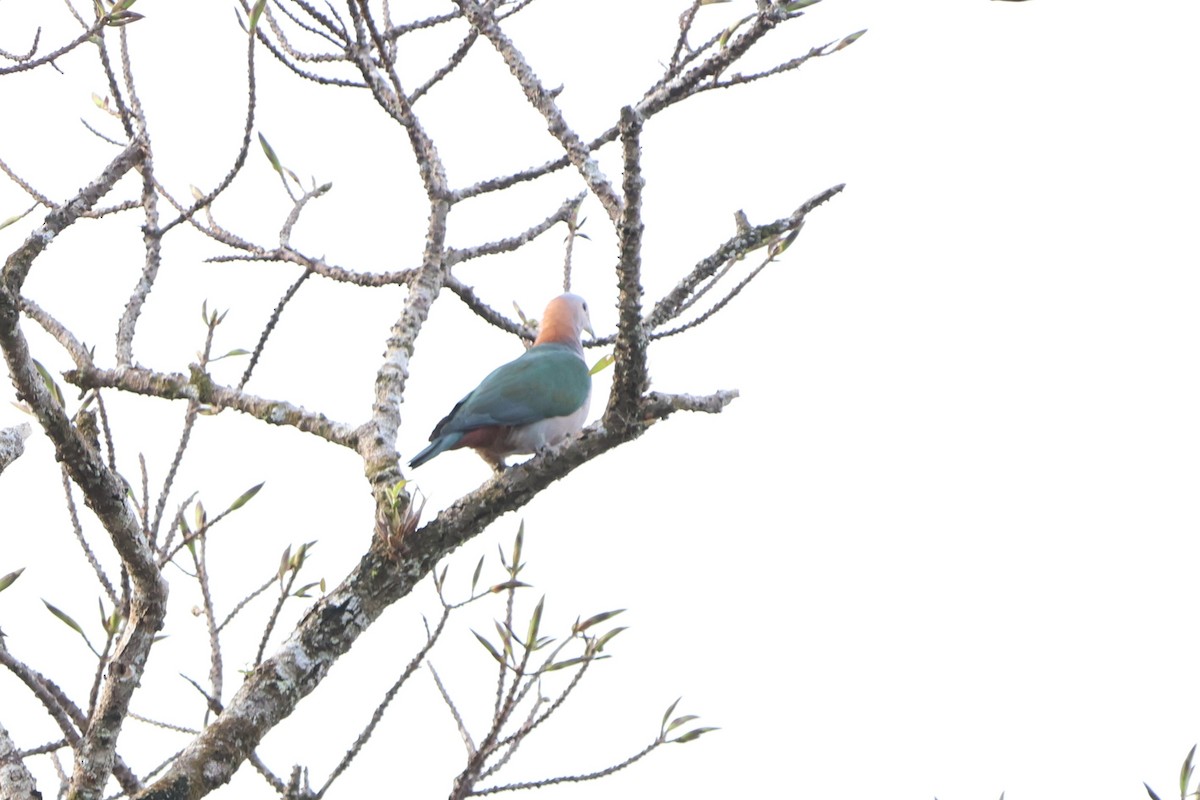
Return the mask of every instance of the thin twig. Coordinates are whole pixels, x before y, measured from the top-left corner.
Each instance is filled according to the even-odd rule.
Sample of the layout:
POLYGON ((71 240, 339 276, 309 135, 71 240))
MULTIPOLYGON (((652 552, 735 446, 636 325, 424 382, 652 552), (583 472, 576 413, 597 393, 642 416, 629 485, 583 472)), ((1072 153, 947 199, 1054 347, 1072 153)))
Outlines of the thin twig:
POLYGON ((255 598, 260 595, 277 582, 277 575, 272 577, 237 603, 221 623, 217 626, 216 630, 218 634, 226 627, 229 622, 235 617, 255 598))
POLYGON ((116 606, 119 602, 116 592, 85 536, 78 515, 72 491, 70 477, 66 467, 62 466, 60 471, 65 500, 73 531, 84 555, 109 599, 116 606))
POLYGON ((83 44, 102 29, 108 22, 108 16, 102 16, 96 20, 94 24, 74 40, 39 58, 30 60, 20 60, 14 66, 0 68, 0 75, 4 75, 31 70, 52 62, 83 44))
MULTIPOLYGON (((430 651, 440 638, 452 608, 443 603, 443 611, 433 632, 427 634, 426 644, 411 658, 401 675, 388 690, 372 715, 371 719, 344 756, 315 795, 316 800, 320 800, 333 783, 347 768, 370 738, 392 700, 398 691, 426 658, 430 651)), ((437 681, 436 671, 434 676, 437 681)))
POLYGON ((663 744, 663 740, 656 740, 645 748, 634 755, 617 764, 602 770, 586 774, 570 776, 563 776, 536 781, 516 783, 479 789, 474 789, 470 792, 471 796, 480 796, 498 793, 502 792, 544 787, 564 783, 576 783, 599 779, 615 773, 626 768, 640 760, 663 744))
POLYGON ((302 285, 314 272, 306 268, 290 286, 278 302, 262 331, 254 349, 251 354, 249 362, 237 385, 237 390, 241 391, 249 380, 260 358, 268 339, 278 323, 283 310, 294 297, 302 285))

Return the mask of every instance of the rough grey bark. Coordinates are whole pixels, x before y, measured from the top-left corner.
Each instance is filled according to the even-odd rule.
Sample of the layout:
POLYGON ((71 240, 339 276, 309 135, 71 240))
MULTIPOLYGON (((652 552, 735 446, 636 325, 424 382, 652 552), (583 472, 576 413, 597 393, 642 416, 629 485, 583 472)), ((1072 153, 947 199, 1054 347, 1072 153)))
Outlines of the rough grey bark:
POLYGON ((8 466, 23 454, 25 449, 25 440, 30 436, 32 429, 27 422, 20 425, 0 430, 0 474, 8 466))
MULTIPOLYGON (((680 333, 708 320, 792 242, 809 213, 842 190, 838 185, 813 196, 789 215, 757 227, 740 217, 737 232, 682 275, 672 292, 649 304, 642 285, 643 205, 642 132, 657 114, 697 94, 766 78, 842 48, 850 39, 819 48, 763 72, 730 74, 730 69, 772 29, 803 14, 765 1, 734 33, 692 49, 686 42, 700 3, 684 16, 674 53, 661 78, 621 111, 611 128, 591 138, 578 134, 502 24, 529 5, 457 0, 448 14, 396 26, 386 5, 357 0, 324 10, 298 0, 273 5, 243 3, 247 72, 245 127, 226 176, 185 206, 157 181, 149 121, 138 100, 127 37, 137 35, 139 14, 118 5, 85 24, 85 35, 50 55, 93 43, 126 139, 118 156, 72 199, 59 206, 0 166, 47 211, 44 221, 8 256, 0 276, 0 344, 18 397, 26 403, 117 553, 128 580, 117 591, 90 558, 115 608, 91 706, 85 714, 51 682, 0 646, 0 665, 17 675, 53 716, 74 756, 68 794, 86 800, 100 798, 113 775, 126 795, 138 798, 200 798, 227 782, 248 759, 278 792, 300 796, 298 776, 287 786, 253 755, 262 738, 291 713, 384 610, 408 594, 448 553, 582 464, 629 441, 677 411, 718 413, 738 395, 733 389, 702 396, 649 392, 648 352, 655 339, 680 333), (598 203, 616 236, 617 330, 594 343, 614 345, 614 382, 602 418, 570 441, 508 469, 427 521, 406 491, 397 440, 412 357, 434 302, 456 298, 498 330, 530 338, 530 327, 493 309, 452 271, 464 261, 517 250, 561 223, 569 230, 565 264, 552 267, 569 288, 571 241, 584 202, 598 203), (315 602, 274 653, 261 660, 227 701, 221 695, 219 634, 203 559, 204 535, 223 515, 186 527, 172 484, 199 410, 236 410, 269 425, 286 425, 357 453, 378 510, 371 546, 347 576, 315 602), (259 138, 294 203, 273 245, 255 243, 217 222, 211 203, 234 184, 253 142, 257 98, 255 52, 263 47, 299 77, 369 95, 379 118, 406 142, 427 202, 424 243, 407 268, 375 274, 333 264, 292 244, 292 232, 309 202, 328 194, 329 184, 303 186, 259 138), (217 384, 208 373, 213 333, 223 317, 205 309, 208 338, 196 364, 161 369, 132 362, 138 321, 162 270, 163 239, 187 225, 221 248, 217 261, 277 262, 301 266, 264 327, 249 364, 236 387, 217 384), (245 390, 281 315, 299 290, 323 279, 370 287, 401 285, 406 293, 383 339, 383 356, 375 373, 371 415, 360 423, 338 422, 289 400, 263 398, 245 390), (119 735, 165 615, 168 586, 161 570, 189 544, 211 638, 211 719, 162 774, 146 786, 118 757, 119 735), (416 109, 477 43, 498 53, 526 100, 545 120, 553 157, 543 164, 464 187, 451 186, 440 152, 416 109), (118 323, 116 357, 105 365, 50 311, 22 294, 26 279, 49 244, 82 217, 130 212, 140 213, 144 262, 118 323), (156 504, 143 484, 141 504, 119 473, 103 401, 123 393, 186 402, 185 428, 156 504), (459 202, 533 181, 571 166, 583 191, 547 208, 511 235, 470 247, 447 245, 452 208, 459 202), (461 45, 428 80, 413 89, 403 85, 396 68, 397 40, 411 32, 453 22, 469 26, 461 45), (63 376, 88 398, 73 416, 57 386, 35 366, 23 327, 32 321, 51 335, 76 366, 63 376), (680 319, 740 261, 762 251, 762 263, 707 310, 685 322, 680 319), (612 182, 599 169, 598 150, 619 141, 621 180, 612 182), (139 176, 136 194, 105 210, 96 205, 126 176, 139 176), (287 36, 311 34, 328 53, 301 53, 287 36), (164 512, 170 496, 180 509, 174 520, 164 512), (176 215, 164 225, 160 207, 176 215)), ((0 728, 0 798, 35 796, 22 759, 0 728)), ((0 431, 0 470, 20 454, 27 431, 0 431)), ((304 558, 287 557, 279 575, 293 581, 304 558)), ((48 65, 50 57, 35 58, 31 56, 1 74, 48 65)), ((470 795, 469 780, 456 789, 470 795)), ((264 648, 275 616, 262 636, 264 648)))

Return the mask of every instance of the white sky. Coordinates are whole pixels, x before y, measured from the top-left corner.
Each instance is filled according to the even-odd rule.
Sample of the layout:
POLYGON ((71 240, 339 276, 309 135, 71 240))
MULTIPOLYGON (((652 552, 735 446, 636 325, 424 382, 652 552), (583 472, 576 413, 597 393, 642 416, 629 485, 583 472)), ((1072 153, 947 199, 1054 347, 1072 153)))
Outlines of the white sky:
MULTIPOLYGON (((1160 1, 825 0, 750 62, 764 65, 868 27, 857 44, 781 79, 693 100, 647 126, 647 291, 653 299, 732 232, 735 209, 765 223, 838 181, 847 191, 812 216, 796 245, 712 323, 651 350, 654 388, 697 393, 737 387, 743 396, 718 417, 673 417, 637 442, 588 464, 451 558, 451 585, 464 589, 475 561, 527 523, 528 605, 547 592, 547 623, 563 630, 577 615, 624 606, 627 630, 550 731, 529 740, 511 780, 594 770, 641 749, 670 701, 723 730, 595 784, 544 790, 558 796, 994 798, 1139 798, 1145 779, 1166 799, 1200 727, 1195 675, 1200 383, 1195 367, 1199 294, 1196 6, 1160 1)), ((169 509, 195 488, 212 511, 264 478, 268 487, 213 538, 218 603, 227 608, 274 570, 284 546, 318 538, 311 579, 340 580, 369 541, 371 508, 357 459, 310 438, 227 414, 202 422, 169 509)), ((377 271, 416 264, 425 218, 404 140, 360 94, 295 85, 264 54, 259 126, 289 168, 335 186, 298 227, 297 243, 344 266, 377 271)), ((241 134, 242 46, 230 6, 140 1, 133 36, 162 177, 179 193, 219 180, 241 134)), ((27 455, 0 477, 0 571, 28 570, 0 599, 7 644, 83 699, 91 679, 81 643, 41 608, 41 597, 71 612, 97 637, 94 587, 75 553, 49 446, 36 436, 27 455)), ((584 136, 606 128, 659 72, 684 4, 541 0, 507 27, 584 136)), ((368 413, 373 373, 401 293, 309 285, 289 311, 251 389, 358 423, 368 413)), ((168 272, 148 303, 137 359, 162 370, 184 370, 201 342, 200 301, 232 310, 219 348, 250 347, 265 316, 296 272, 283 266, 202 264, 220 248, 188 233, 167 248, 168 272)), ((77 122, 104 123, 89 96, 104 91, 83 52, 51 72, 0 80, 0 157, 52 197, 67 198, 113 155, 77 122)), ((385 616, 259 752, 281 775, 302 761, 319 784, 409 657, 432 598, 426 587, 385 616)), ((485 49, 421 110, 458 185, 549 158, 553 144, 485 49)), ((141 265, 133 219, 115 239, 100 225, 78 225, 37 263, 28 291, 108 357, 116 320, 141 265)), ((461 746, 426 673, 418 674, 339 791, 343 798, 384 790, 413 797, 442 796, 460 766, 461 746)), ((519 346, 470 321, 448 296, 419 344, 400 444, 411 455, 452 402, 519 346)), ((200 704, 176 673, 203 678, 203 621, 189 613, 196 593, 177 581, 167 639, 156 649, 137 711, 195 725, 200 704)), ((522 256, 469 264, 456 273, 500 308, 515 299, 532 314, 558 289, 562 234, 555 232, 522 256)), ((488 631, 499 604, 465 613, 432 658, 480 729, 495 679, 468 627, 488 631)), ((515 197, 455 209, 451 244, 468 245, 520 230, 577 190, 569 174, 515 197)), ((172 453, 182 406, 113 402, 123 472, 133 478, 140 449, 159 481, 172 453)), ((225 225, 269 243, 288 208, 275 176, 256 149, 239 194, 216 208, 225 225)), ((577 252, 576 288, 590 299, 598 329, 613 329, 613 250, 596 204, 577 252)), ((414 474, 439 508, 488 477, 482 460, 452 452, 414 474)), ((0 721, 27 747, 56 737, 15 681, 0 675, 0 721)), ((25 50, 36 0, 0 2, 0 49, 25 50)), ((132 723, 125 733, 141 771, 185 740, 132 723)), ((228 687, 257 642, 249 624, 226 657, 228 687)), ((746 14, 745 2, 702 9, 708 31, 746 14)), ((9 253, 37 222, 37 214, 0 232, 0 252, 9 253)), ((19 189, 0 182, 0 219, 28 207, 19 189)), ((256 775, 240 775, 238 797, 270 793, 256 775)), ((42 337, 37 355, 56 370, 70 366, 42 337)), ((241 362, 215 366, 217 380, 236 381, 241 362)), ((425 37, 433 59, 458 39, 425 37)), ((24 419, 5 404, 0 427, 24 419)), ((41 791, 55 790, 43 760, 41 791)), ((425 74, 417 53, 405 74, 425 74)))

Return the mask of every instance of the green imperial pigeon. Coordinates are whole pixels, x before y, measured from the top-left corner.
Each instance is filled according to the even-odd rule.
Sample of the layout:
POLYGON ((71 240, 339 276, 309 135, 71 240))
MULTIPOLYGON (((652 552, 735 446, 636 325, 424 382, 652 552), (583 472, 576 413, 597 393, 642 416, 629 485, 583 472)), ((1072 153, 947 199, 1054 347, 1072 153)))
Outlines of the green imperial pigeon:
POLYGON ((465 396, 433 430, 429 445, 410 461, 410 467, 417 467, 447 450, 471 447, 495 469, 502 470, 506 456, 533 453, 580 431, 588 412, 591 392, 591 377, 583 356, 581 333, 585 330, 594 336, 586 302, 575 294, 562 294, 547 305, 534 345, 518 358, 497 368, 484 379, 477 388, 465 396))

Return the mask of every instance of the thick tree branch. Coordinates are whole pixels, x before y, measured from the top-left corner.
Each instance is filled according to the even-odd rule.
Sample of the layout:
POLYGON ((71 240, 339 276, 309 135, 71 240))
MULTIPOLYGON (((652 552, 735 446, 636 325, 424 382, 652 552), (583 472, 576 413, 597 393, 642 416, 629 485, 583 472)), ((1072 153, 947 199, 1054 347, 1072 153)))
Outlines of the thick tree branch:
POLYGON ((603 422, 612 429, 618 430, 628 424, 639 407, 642 395, 648 385, 647 362, 648 341, 642 317, 641 248, 644 225, 641 217, 643 180, 641 169, 640 135, 642 128, 642 118, 634 109, 628 106, 622 109, 620 125, 623 150, 623 182, 624 202, 618 225, 620 256, 617 266, 619 319, 615 351, 615 374, 603 422))
MULTIPOLYGON (((44 225, 7 259, 0 276, 0 343, 19 396, 30 405, 67 470, 113 541, 125 571, 120 592, 129 618, 89 717, 42 685, 48 708, 76 752, 70 793, 86 800, 99 798, 112 773, 130 796, 179 799, 201 797, 226 782, 246 759, 256 763, 255 748, 318 685, 334 664, 390 605, 409 593, 441 558, 587 461, 634 438, 677 410, 720 412, 737 392, 697 396, 648 393, 647 351, 658 327, 679 316, 724 275, 733 258, 797 233, 807 211, 841 189, 836 186, 775 224, 749 226, 698 265, 648 314, 641 285, 643 220, 640 142, 643 125, 652 115, 702 91, 754 80, 797 66, 826 48, 753 76, 728 76, 731 66, 777 24, 791 15, 765 0, 737 37, 685 53, 687 20, 664 78, 620 114, 620 123, 589 143, 572 131, 557 104, 557 90, 547 89, 504 31, 495 1, 455 0, 457 12, 403 26, 392 26, 390 5, 348 0, 348 20, 330 3, 328 15, 308 0, 293 0, 298 12, 277 4, 248 35, 249 96, 242 142, 229 173, 211 193, 184 207, 153 179, 144 115, 135 91, 123 30, 119 80, 101 37, 97 50, 127 136, 137 138, 92 185, 64 207, 52 206, 44 225), (314 604, 274 655, 257 665, 209 727, 199 734, 152 787, 143 789, 115 755, 116 740, 165 612, 166 585, 159 571, 169 551, 169 535, 157 557, 152 544, 185 442, 180 445, 150 525, 150 492, 144 487, 141 515, 119 475, 105 420, 110 458, 102 461, 94 422, 89 435, 65 413, 57 392, 35 370, 20 322, 20 312, 48 329, 76 361, 66 380, 94 391, 106 386, 161 399, 188 399, 190 419, 201 405, 235 409, 273 424, 288 425, 358 451, 378 502, 411 525, 374 538, 370 549, 340 585, 314 604), (528 338, 529 330, 486 306, 449 269, 467 259, 514 250, 577 213, 582 196, 569 200, 553 215, 508 239, 460 249, 446 247, 449 210, 459 200, 546 174, 572 165, 606 210, 617 232, 619 308, 613 388, 603 419, 573 439, 517 465, 457 501, 423 526, 399 489, 397 438, 411 357, 429 311, 444 285, 494 325, 528 338), (135 322, 159 272, 161 236, 184 220, 246 259, 273 259, 301 264, 305 269, 276 306, 242 380, 245 384, 280 313, 310 273, 363 285, 404 284, 408 294, 390 329, 376 379, 371 420, 357 429, 296 406, 214 384, 205 370, 209 349, 188 375, 161 373, 131 366, 135 322), (357 69, 378 105, 402 128, 428 198, 426 240, 416 268, 375 275, 352 272, 306 256, 291 248, 291 232, 306 201, 328 188, 317 187, 296 202, 274 248, 239 238, 218 227, 208 209, 209 229, 192 217, 230 184, 247 157, 256 105, 254 46, 256 37, 293 71, 311 78, 297 64, 343 62, 357 69), (118 327, 116 369, 98 369, 74 334, 20 294, 34 261, 49 242, 140 163, 144 213, 145 266, 118 327), (462 63, 480 34, 496 49, 566 155, 540 167, 451 193, 437 148, 413 110, 414 101, 462 63), (406 92, 397 75, 398 36, 463 17, 471 24, 460 46, 420 89, 406 92), (600 171, 595 151, 620 137, 624 178, 619 191, 600 171), (292 46, 279 23, 332 43, 337 52, 311 55, 292 46), (161 197, 177 209, 178 218, 161 227, 156 207, 161 197)), ((196 560, 217 671, 216 623, 202 549, 196 560)), ((534 710, 516 734, 498 741, 500 724, 489 742, 508 749, 493 767, 502 766, 518 740, 541 721, 534 710)), ((298 768, 290 788, 271 775, 276 791, 302 794, 298 768)), ((5 734, 0 728, 0 770, 4 770, 5 734)), ((5 430, 0 433, 0 471, 5 459, 5 430)), ((507 6, 514 13, 530 4, 524 0, 507 6)), ((242 0, 243 16, 254 0, 242 0)))
POLYGON ((55 448, 57 459, 64 464, 84 494, 87 502, 104 527, 133 582, 133 595, 128 623, 111 661, 101 697, 77 750, 72 785, 73 793, 83 800, 99 798, 114 766, 116 741, 129 707, 130 699, 141 678, 153 640, 164 620, 167 589, 149 544, 141 537, 141 526, 135 510, 127 500, 125 483, 108 466, 74 426, 36 369, 20 324, 20 289, 34 259, 57 234, 95 204, 121 176, 142 159, 141 142, 134 142, 113 161, 98 178, 65 206, 48 213, 45 224, 7 259, 0 282, 0 344, 18 396, 30 406, 55 448))
MULTIPOLYGON (((58 726, 66 741, 73 749, 78 747, 81 741, 79 730, 86 726, 85 715, 54 682, 12 655, 4 646, 3 637, 0 637, 0 665, 7 669, 31 691, 58 726)), ((131 794, 141 787, 131 769, 117 757, 113 772, 124 791, 131 794)))
POLYGON ((27 422, 22 424, 0 430, 0 474, 10 464, 23 454, 25 449, 25 440, 31 435, 31 427, 27 422))
POLYGON ((137 367, 120 367, 108 370, 88 367, 67 371, 63 377, 70 383, 84 389, 115 388, 134 393, 166 399, 182 399, 199 402, 218 408, 231 408, 275 425, 289 426, 346 447, 356 447, 359 433, 349 425, 332 421, 323 415, 286 402, 259 397, 214 383, 205 373, 195 371, 191 377, 178 373, 160 373, 137 367))
POLYGON ((4 727, 0 723, 0 800, 40 800, 41 796, 32 776, 26 767, 20 753, 4 727))
POLYGON ((143 162, 145 156, 141 142, 133 141, 103 170, 99 177, 82 190, 68 203, 52 210, 47 215, 42 226, 28 237, 22 245, 7 258, 0 277, 8 291, 12 293, 14 299, 19 294, 33 262, 53 239, 57 235, 74 222, 112 188, 129 170, 143 162))
POLYGON ((22 297, 20 303, 21 311, 35 321, 63 347, 77 365, 83 366, 92 364, 92 356, 88 350, 74 335, 67 327, 53 317, 32 300, 22 297))
POLYGON ((392 327, 385 346, 384 362, 377 371, 372 419, 358 443, 366 475, 371 482, 378 502, 382 504, 387 489, 401 479, 395 445, 401 417, 399 408, 409 376, 408 365, 415 348, 416 339, 441 288, 445 273, 443 259, 446 237, 446 225, 450 207, 444 166, 434 144, 425 131, 405 95, 392 63, 386 57, 388 47, 376 27, 365 0, 356 0, 349 5, 354 21, 385 62, 390 86, 365 47, 353 49, 354 59, 377 102, 406 131, 430 204, 426 241, 422 261, 409 285, 410 291, 401 314, 392 327))
POLYGON ((136 796, 136 800, 196 800, 225 783, 271 729, 292 712, 301 699, 318 686, 334 663, 389 606, 409 593, 437 562, 504 514, 522 507, 541 491, 591 459, 637 437, 656 422, 679 410, 719 412, 738 395, 733 390, 702 397, 648 393, 639 415, 619 431, 609 431, 599 424, 586 428, 578 438, 513 467, 463 497, 399 543, 399 551, 387 553, 382 545, 369 551, 351 574, 312 607, 278 651, 252 671, 218 718, 189 745, 163 777, 136 796))

